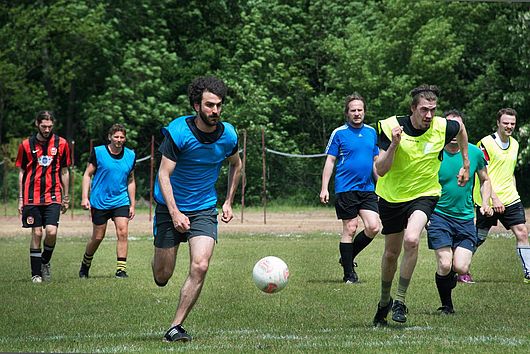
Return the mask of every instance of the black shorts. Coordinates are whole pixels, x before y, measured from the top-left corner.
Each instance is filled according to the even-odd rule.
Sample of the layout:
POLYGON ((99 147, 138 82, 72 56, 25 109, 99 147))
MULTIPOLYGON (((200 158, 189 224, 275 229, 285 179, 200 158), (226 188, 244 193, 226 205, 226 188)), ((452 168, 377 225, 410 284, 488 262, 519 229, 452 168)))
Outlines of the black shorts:
POLYGON ((489 230, 492 226, 496 226, 498 220, 508 231, 512 225, 526 224, 525 211, 522 202, 518 202, 513 204, 506 207, 504 213, 500 214, 495 212, 490 218, 480 213, 480 207, 476 206, 476 225, 478 229, 485 229, 489 230))
POLYGON ((404 230, 407 226, 408 220, 415 210, 419 210, 425 213, 428 220, 433 212, 439 197, 427 196, 414 199, 410 201, 398 203, 392 203, 387 201, 382 198, 379 198, 379 208, 380 216, 383 228, 381 233, 385 235, 398 233, 404 230))
POLYGON ((91 212, 92 222, 96 225, 101 225, 106 224, 109 219, 112 219, 114 222, 114 217, 124 217, 129 218, 130 206, 126 205, 117 208, 102 210, 104 209, 91 208, 91 212))
POLYGON ((197 236, 210 236, 217 242, 217 227, 218 223, 217 218, 218 213, 216 208, 209 209, 190 212, 182 212, 190 219, 190 228, 187 232, 181 233, 176 230, 166 205, 161 204, 157 204, 154 217, 153 224, 154 245, 158 248, 172 248, 182 242, 186 242, 191 238, 197 236))
POLYGON ((47 205, 27 205, 23 207, 22 214, 22 228, 46 227, 47 225, 51 225, 58 226, 60 214, 61 204, 54 203, 47 205))
POLYGON ((375 192, 363 191, 349 191, 345 192, 337 193, 335 204, 336 214, 338 219, 347 220, 353 219, 357 217, 360 209, 373 211, 377 213, 378 211, 378 198, 375 192))

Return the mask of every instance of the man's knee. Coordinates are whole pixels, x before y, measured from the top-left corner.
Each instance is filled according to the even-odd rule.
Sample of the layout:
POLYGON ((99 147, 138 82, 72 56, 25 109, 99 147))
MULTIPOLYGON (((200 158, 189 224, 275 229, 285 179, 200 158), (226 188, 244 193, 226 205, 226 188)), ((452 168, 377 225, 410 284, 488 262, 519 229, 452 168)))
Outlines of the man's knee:
POLYGON ((405 250, 412 251, 417 251, 419 246, 419 238, 405 238, 403 242, 403 246, 405 250))
POLYGON ((192 263, 190 266, 191 273, 204 277, 205 276, 207 272, 209 267, 209 263, 208 259, 201 259, 196 261, 192 261, 192 263))

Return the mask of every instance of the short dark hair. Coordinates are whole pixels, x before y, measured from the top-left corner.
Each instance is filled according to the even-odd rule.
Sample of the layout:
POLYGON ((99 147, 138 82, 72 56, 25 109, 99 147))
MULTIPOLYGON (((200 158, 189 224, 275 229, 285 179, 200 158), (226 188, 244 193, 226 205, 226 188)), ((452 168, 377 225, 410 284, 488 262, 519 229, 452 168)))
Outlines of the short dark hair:
POLYGON ((421 97, 429 101, 436 101, 440 93, 440 89, 434 85, 423 84, 410 91, 410 94, 412 98, 411 106, 417 106, 421 97))
POLYGON ((123 124, 117 123, 115 124, 113 124, 109 129, 108 133, 109 135, 113 135, 114 133, 120 131, 121 133, 122 131, 125 137, 126 135, 126 129, 123 124))
POLYGON ((517 117, 517 113, 515 109, 511 108, 501 108, 497 113, 497 121, 500 121, 501 116, 505 114, 508 115, 517 117))
POLYGON ((53 111, 45 110, 37 113, 35 120, 36 120, 37 124, 39 124, 44 120, 51 120, 53 123, 55 119, 53 111))
POLYGON ((443 115, 444 118, 448 118, 446 117, 450 115, 459 116, 462 120, 464 123, 466 118, 463 113, 456 109, 451 109, 449 110, 444 112, 443 115))
POLYGON ((223 81, 215 77, 211 76, 205 76, 203 77, 198 77, 192 81, 192 82, 188 87, 188 96, 190 104, 193 108, 195 103, 200 104, 202 100, 202 96, 204 91, 210 92, 220 97, 223 104, 227 93, 227 87, 223 81))
POLYGON ((354 100, 359 100, 363 102, 363 108, 366 112, 366 104, 365 100, 359 93, 355 92, 353 92, 353 93, 345 98, 344 113, 347 114, 349 109, 349 103, 354 100))

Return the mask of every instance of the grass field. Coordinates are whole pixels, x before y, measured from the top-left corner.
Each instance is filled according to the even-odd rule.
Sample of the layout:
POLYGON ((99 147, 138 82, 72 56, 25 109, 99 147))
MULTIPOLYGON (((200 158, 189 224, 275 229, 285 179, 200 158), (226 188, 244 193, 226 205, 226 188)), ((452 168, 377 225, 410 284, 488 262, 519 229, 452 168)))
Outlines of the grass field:
POLYGON ((515 239, 502 236, 489 239, 474 258, 473 273, 479 283, 471 285, 458 285, 454 292, 456 315, 448 317, 437 314, 438 298, 434 282, 435 261, 433 253, 427 249, 425 236, 421 244, 419 261, 408 293, 409 319, 405 325, 392 324, 386 329, 373 329, 371 324, 379 294, 379 275, 383 241, 381 235, 358 257, 360 284, 346 285, 341 283, 341 269, 338 263, 338 239, 335 234, 323 232, 299 233, 221 233, 202 295, 184 325, 194 339, 189 343, 163 343, 161 339, 173 317, 181 284, 187 272, 188 246, 181 248, 174 276, 165 288, 159 288, 153 283, 149 264, 152 256, 152 242, 148 233, 130 239, 128 264, 129 280, 114 279, 115 261, 115 242, 111 236, 105 240, 94 259, 90 280, 80 280, 77 275, 86 240, 79 237, 63 237, 59 239, 52 263, 53 279, 51 283, 31 284, 28 252, 29 232, 21 232, 20 237, 0 237, 0 296, 2 303, 0 330, 0 352, 140 352, 187 351, 216 353, 251 352, 397 352, 530 353, 530 286, 523 284, 521 266, 514 249, 515 239), (269 295, 258 291, 252 283, 251 272, 255 262, 265 255, 277 255, 289 264, 291 276, 287 288, 278 294, 269 295))

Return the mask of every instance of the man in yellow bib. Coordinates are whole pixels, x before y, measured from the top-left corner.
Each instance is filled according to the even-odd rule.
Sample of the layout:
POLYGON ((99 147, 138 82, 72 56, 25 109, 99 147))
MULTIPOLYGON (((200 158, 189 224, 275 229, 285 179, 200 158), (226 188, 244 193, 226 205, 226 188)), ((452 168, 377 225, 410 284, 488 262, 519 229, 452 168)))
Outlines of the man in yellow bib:
MULTIPOLYGON (((530 248, 524 208, 517 190, 514 175, 518 154, 519 144, 512 136, 515 129, 517 112, 511 108, 503 108, 497 112, 497 131, 481 139, 478 145, 482 150, 488 164, 487 169, 492 185, 492 205, 494 212, 493 217, 486 217, 477 212, 477 219, 478 247, 484 242, 491 227, 497 225, 497 221, 501 222, 503 226, 513 232, 517 240, 517 253, 522 263, 524 275, 524 282, 530 284, 530 248)), ((481 204, 480 194, 475 190, 475 204, 481 204)))
POLYGON ((450 121, 434 115, 437 106, 438 88, 432 85, 421 85, 411 91, 411 116, 395 116, 379 121, 378 126, 380 155, 375 164, 379 179, 375 190, 379 197, 379 210, 383 227, 382 232, 385 237, 385 247, 381 267, 381 296, 373 322, 374 326, 386 326, 388 313, 392 308, 392 320, 401 323, 406 322, 408 309, 405 305, 405 297, 417 260, 420 235, 431 215, 441 194, 441 187, 438 181, 438 174, 444 147, 456 137, 462 158, 463 166, 456 177, 459 185, 465 185, 469 179, 468 141, 465 127, 457 121, 450 121), (403 247, 403 255, 401 263, 398 287, 395 302, 390 295, 391 287, 397 267, 397 261, 403 247))

